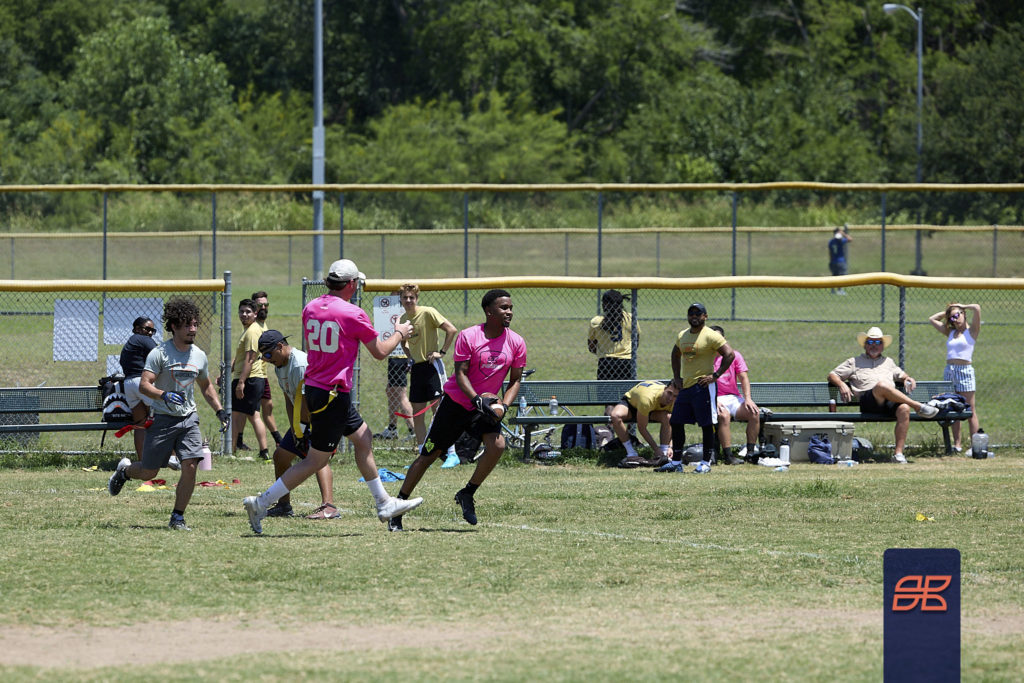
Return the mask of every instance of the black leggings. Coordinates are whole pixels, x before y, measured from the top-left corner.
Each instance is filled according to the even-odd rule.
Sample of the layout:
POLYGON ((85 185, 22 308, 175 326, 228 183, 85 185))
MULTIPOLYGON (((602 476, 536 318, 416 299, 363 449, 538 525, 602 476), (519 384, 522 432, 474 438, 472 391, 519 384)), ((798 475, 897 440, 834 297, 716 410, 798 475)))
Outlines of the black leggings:
MULTIPOLYGON (((701 427, 702 431, 703 461, 707 462, 711 462, 715 454, 717 441, 715 425, 706 425, 701 427)), ((682 460, 683 454, 686 448, 685 425, 672 423, 671 428, 673 448, 673 459, 677 461, 682 460)))

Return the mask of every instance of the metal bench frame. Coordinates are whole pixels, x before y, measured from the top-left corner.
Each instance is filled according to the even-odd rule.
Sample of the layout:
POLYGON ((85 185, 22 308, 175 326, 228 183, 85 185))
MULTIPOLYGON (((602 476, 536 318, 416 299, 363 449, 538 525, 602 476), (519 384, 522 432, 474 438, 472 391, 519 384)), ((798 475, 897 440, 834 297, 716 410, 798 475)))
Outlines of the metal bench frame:
MULTIPOLYGON (((98 385, 89 386, 0 388, 0 414, 27 415, 86 413, 102 413, 102 390, 98 385)), ((0 434, 28 433, 50 431, 97 431, 116 430, 132 422, 92 422, 21 424, 0 424, 0 434)))
MULTIPOLYGON (((837 421, 862 422, 895 422, 895 417, 858 411, 855 406, 839 403, 838 388, 825 382, 751 382, 751 398, 761 408, 815 408, 814 412, 773 412, 762 419, 762 431, 764 422, 837 421), (828 412, 830 400, 837 400, 837 412, 828 412)), ((522 381, 519 395, 525 397, 528 405, 535 407, 548 405, 551 396, 555 396, 560 404, 572 407, 587 406, 601 406, 617 403, 626 392, 641 380, 566 380, 562 381, 522 381)), ((529 460, 532 446, 531 441, 533 426, 543 424, 608 424, 611 420, 605 415, 578 416, 558 415, 554 416, 539 412, 522 417, 514 416, 509 420, 524 427, 523 461, 529 460)), ((945 414, 942 419, 925 419, 912 412, 911 421, 937 422, 941 427, 946 454, 953 454, 950 427, 957 421, 969 419, 972 413, 968 406, 963 412, 945 414)), ((908 396, 919 402, 927 402, 932 396, 953 391, 952 383, 944 381, 920 381, 908 396)), ((666 383, 670 380, 656 380, 666 383)))

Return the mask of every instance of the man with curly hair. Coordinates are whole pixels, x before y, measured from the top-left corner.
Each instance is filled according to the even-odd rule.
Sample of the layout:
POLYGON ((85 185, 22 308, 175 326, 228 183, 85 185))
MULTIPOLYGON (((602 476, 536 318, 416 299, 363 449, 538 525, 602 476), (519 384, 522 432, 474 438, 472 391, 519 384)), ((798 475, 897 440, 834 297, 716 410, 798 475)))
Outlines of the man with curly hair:
POLYGON ((169 525, 174 530, 190 530, 185 522, 184 513, 195 487, 197 466, 202 457, 202 438, 193 387, 198 384, 205 400, 215 410, 223 431, 229 426, 230 416, 222 407, 216 389, 209 379, 207 355, 195 345, 195 335, 200 322, 200 311, 193 301, 183 298, 174 298, 165 303, 163 316, 165 328, 172 337, 155 348, 147 356, 140 380, 140 393, 153 399, 154 422, 147 430, 141 461, 133 461, 123 457, 108 482, 109 495, 117 496, 129 479, 147 480, 156 476, 160 468, 167 466, 173 451, 181 460, 181 470, 169 525))

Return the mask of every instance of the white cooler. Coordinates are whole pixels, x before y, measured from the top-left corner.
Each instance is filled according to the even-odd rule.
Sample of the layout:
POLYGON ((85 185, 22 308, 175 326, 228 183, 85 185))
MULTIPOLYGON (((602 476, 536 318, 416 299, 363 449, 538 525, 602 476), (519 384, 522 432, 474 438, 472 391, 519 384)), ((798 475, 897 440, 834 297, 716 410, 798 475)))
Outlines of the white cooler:
POLYGON ((854 434, 854 424, 850 422, 834 421, 807 421, 805 422, 766 422, 763 427, 766 442, 774 445, 777 453, 784 437, 790 441, 790 461, 809 461, 807 452, 809 440, 812 435, 824 435, 831 445, 832 455, 836 460, 848 459, 852 457, 852 441, 854 434))

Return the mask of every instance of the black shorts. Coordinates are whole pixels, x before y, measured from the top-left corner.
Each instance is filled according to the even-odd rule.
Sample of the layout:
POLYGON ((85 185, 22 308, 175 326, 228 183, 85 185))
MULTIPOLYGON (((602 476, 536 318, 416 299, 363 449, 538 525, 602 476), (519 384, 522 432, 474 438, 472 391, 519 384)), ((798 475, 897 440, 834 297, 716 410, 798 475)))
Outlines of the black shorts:
POLYGON ((246 379, 242 399, 238 399, 235 393, 238 382, 238 379, 233 380, 231 385, 232 399, 232 412, 236 412, 251 416, 258 412, 260 400, 262 399, 264 388, 267 383, 265 378, 250 378, 246 379))
POLYGON ((870 389, 859 396, 859 405, 861 412, 891 416, 895 416, 896 412, 897 404, 888 400, 880 404, 875 398, 870 389))
POLYGON ((598 359, 597 380, 618 380, 635 379, 636 375, 632 358, 623 358, 603 357, 598 359))
POLYGON ((351 404, 351 395, 347 392, 334 392, 307 385, 305 389, 305 395, 310 415, 310 446, 320 451, 331 452, 336 450, 341 439, 350 435, 359 429, 363 423, 363 419, 351 404))
POLYGON ((468 410, 464 408, 447 395, 443 395, 430 426, 421 454, 425 454, 433 451, 446 452, 464 432, 468 433, 473 437, 482 439, 483 435, 500 432, 500 425, 487 420, 475 410, 468 410))
POLYGON ((426 361, 413 364, 410 373, 410 383, 409 400, 414 403, 426 403, 431 402, 442 396, 440 376, 433 362, 426 361))
POLYGON ((619 399, 618 404, 626 406, 628 410, 628 414, 624 422, 635 422, 637 417, 637 412, 636 407, 629 403, 628 398, 624 395, 619 399))
POLYGON ((410 360, 402 357, 388 357, 387 372, 387 387, 403 387, 407 386, 407 376, 410 360))

